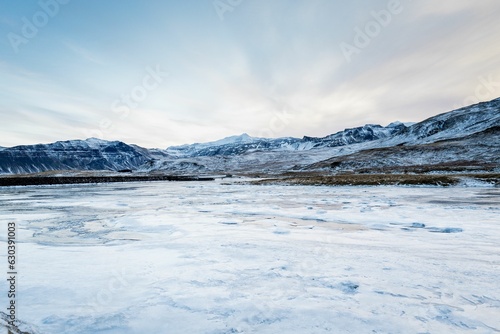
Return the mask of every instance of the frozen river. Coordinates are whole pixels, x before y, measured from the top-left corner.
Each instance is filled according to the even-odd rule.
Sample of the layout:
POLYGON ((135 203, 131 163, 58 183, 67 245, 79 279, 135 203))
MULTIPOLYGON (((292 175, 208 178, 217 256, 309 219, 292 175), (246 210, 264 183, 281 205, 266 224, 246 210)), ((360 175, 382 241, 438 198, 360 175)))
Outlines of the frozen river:
MULTIPOLYGON (((205 183, 168 182, 0 188, 1 264, 7 273, 6 244, 8 222, 17 222, 18 246, 17 316, 32 333, 270 333, 500 333, 500 188, 488 187, 335 187, 227 185, 218 181, 205 183)), ((6 313, 8 282, 1 279, 2 309, 6 313)))

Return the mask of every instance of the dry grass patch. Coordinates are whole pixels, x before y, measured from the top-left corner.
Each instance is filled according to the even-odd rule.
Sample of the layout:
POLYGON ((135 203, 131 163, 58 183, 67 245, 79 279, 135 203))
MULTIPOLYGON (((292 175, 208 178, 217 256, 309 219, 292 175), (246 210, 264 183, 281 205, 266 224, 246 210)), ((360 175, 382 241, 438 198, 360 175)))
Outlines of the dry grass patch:
POLYGON ((447 186, 451 186, 459 184, 465 178, 470 178, 500 185, 500 174, 452 174, 448 175, 422 174, 348 174, 344 175, 302 175, 283 177, 269 178, 249 182, 252 184, 278 184, 301 185, 329 185, 338 186, 361 185, 424 185, 447 186))

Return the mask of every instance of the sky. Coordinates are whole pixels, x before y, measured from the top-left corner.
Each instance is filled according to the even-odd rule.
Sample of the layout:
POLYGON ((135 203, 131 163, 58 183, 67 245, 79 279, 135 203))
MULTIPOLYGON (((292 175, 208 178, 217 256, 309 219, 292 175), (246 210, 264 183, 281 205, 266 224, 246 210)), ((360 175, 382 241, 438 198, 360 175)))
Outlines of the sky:
POLYGON ((94 137, 136 144, 150 148, 165 148, 172 145, 210 141, 243 133, 258 137, 281 137, 324 136, 347 128, 370 124, 386 125, 394 121, 414 122, 467 105, 500 97, 500 4, 499 0, 352 0, 38 0, 0 1, 0 147, 94 137))

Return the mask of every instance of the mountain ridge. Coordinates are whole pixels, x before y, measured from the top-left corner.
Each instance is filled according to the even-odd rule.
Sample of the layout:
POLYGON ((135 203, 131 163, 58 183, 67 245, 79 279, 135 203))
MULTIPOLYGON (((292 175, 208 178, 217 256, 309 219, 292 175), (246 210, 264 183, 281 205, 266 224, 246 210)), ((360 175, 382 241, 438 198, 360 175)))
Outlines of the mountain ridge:
MULTIPOLYGON (((60 141, 48 144, 22 145, 6 148, 0 147, 0 174, 18 174, 60 170, 107 170, 111 171, 132 170, 143 172, 202 173, 260 172, 279 173, 295 170, 320 170, 324 172, 333 172, 352 171, 355 159, 361 168, 397 166, 392 161, 408 163, 408 159, 396 159, 405 146, 420 148, 421 156, 413 156, 421 164, 426 164, 426 160, 439 161, 427 153, 433 149, 426 145, 449 139, 455 139, 454 149, 442 147, 442 163, 449 163, 453 157, 460 154, 459 148, 462 144, 469 160, 485 159, 485 164, 499 164, 499 160, 483 151, 488 149, 496 154, 496 147, 500 146, 497 130, 490 133, 488 129, 500 126, 500 98, 432 116, 418 123, 406 124, 395 121, 386 126, 371 124, 347 129, 322 137, 302 137, 264 138, 252 137, 245 133, 211 142, 172 146, 165 149, 149 149, 119 141, 109 141, 96 138, 60 141), (468 137, 476 133, 483 133, 480 141, 490 140, 491 145, 484 145, 468 137), (370 158, 372 149, 377 149, 387 155, 377 155, 378 162, 370 158), (335 168, 328 168, 341 160, 351 161, 350 165, 346 163, 337 164, 335 168), (477 150, 477 154, 473 153, 472 147, 477 150), (450 155, 444 151, 455 152, 450 155)), ((414 148, 413 153, 420 150, 414 148)))

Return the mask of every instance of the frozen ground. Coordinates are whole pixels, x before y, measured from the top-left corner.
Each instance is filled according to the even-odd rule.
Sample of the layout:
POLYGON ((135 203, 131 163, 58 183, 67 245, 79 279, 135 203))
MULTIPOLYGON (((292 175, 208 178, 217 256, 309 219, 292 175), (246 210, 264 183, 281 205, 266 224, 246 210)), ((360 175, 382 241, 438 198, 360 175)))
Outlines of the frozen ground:
MULTIPOLYGON (((8 221, 17 220, 19 239, 18 317, 42 333, 343 333, 500 333, 500 188, 472 187, 439 188, 431 187, 327 187, 224 185, 219 182, 207 183, 156 182, 142 183, 0 188, 1 255, 0 264, 6 268, 6 226, 8 221)), ((0 290, 6 296, 7 282, 1 279, 0 290)))

